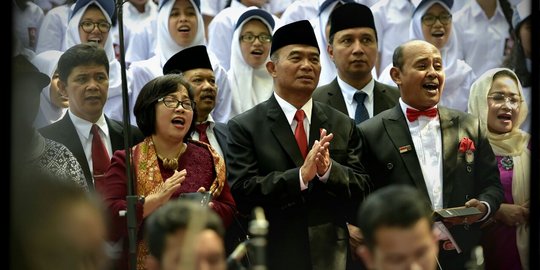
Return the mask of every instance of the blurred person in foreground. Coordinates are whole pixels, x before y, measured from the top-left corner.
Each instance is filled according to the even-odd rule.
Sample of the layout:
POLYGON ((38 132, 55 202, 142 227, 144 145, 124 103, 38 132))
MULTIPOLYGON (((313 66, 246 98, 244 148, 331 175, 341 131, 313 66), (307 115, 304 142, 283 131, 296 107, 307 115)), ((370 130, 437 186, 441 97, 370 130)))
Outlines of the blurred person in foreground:
POLYGON ((391 269, 414 269, 433 270, 437 269, 437 258, 438 246, 436 234, 433 229, 432 210, 427 202, 417 199, 422 196, 418 190, 412 187, 403 185, 393 185, 378 190, 369 195, 363 203, 357 216, 359 226, 364 236, 364 245, 357 248, 356 253, 362 258, 368 269, 386 270, 391 269))
POLYGON ((12 203, 10 222, 11 228, 10 237, 11 269, 18 270, 100 270, 109 269, 109 263, 105 251, 105 241, 107 230, 104 209, 99 199, 93 195, 84 191, 70 179, 59 176, 53 176, 25 169, 15 171, 12 181, 11 203, 12 203))
POLYGON ((168 202, 162 207, 154 212, 147 220, 145 231, 145 240, 147 243, 149 251, 146 261, 146 269, 151 270, 199 269, 220 270, 226 270, 224 239, 224 235, 225 229, 218 215, 208 208, 194 202, 182 200, 177 200, 168 202))

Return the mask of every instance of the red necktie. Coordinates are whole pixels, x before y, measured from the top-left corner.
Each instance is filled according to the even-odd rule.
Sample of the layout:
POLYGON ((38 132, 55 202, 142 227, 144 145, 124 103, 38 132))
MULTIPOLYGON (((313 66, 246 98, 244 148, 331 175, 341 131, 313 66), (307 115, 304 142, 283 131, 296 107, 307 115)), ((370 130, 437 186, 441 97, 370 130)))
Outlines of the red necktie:
POLYGON ((93 136, 92 143, 92 158, 93 168, 94 184, 96 185, 97 180, 101 179, 104 177, 107 170, 110 164, 110 159, 105 146, 99 134, 99 127, 95 124, 91 127, 91 132, 93 136))
POLYGON ((296 114, 295 114, 294 118, 297 122, 297 125, 295 131, 295 138, 299 147, 301 153, 304 159, 306 158, 308 152, 307 149, 307 137, 305 132, 303 120, 304 120, 305 114, 303 110, 297 110, 296 114))
POLYGON ((206 142, 204 143, 210 144, 209 141, 208 137, 206 132, 209 125, 209 122, 203 122, 205 123, 197 124, 195 128, 199 135, 199 141, 206 142))
POLYGON ((425 116, 432 118, 436 116, 437 114, 437 110, 436 108, 432 108, 427 110, 422 111, 416 110, 409 108, 407 108, 406 113, 407 119, 411 122, 415 121, 419 118, 418 117, 422 115, 425 116))

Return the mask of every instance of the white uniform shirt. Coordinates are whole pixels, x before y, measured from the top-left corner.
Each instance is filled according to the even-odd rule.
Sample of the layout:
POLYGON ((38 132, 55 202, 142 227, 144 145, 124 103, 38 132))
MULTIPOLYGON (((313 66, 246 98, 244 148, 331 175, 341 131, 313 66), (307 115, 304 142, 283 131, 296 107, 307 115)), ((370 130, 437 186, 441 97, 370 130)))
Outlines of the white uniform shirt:
MULTIPOLYGON (((210 145, 217 151, 219 155, 223 158, 224 156, 223 152, 220 146, 214 131, 215 123, 211 115, 208 115, 208 117, 206 121, 204 121, 209 123, 209 125, 206 131, 206 132, 210 145)), ((191 136, 193 140, 199 140, 200 137, 198 132, 196 130, 191 136)))
POLYGON ((469 1, 471 2, 453 16, 455 29, 453 30, 459 33, 459 47, 462 51, 464 56, 464 61, 471 66, 475 74, 479 76, 489 69, 500 67, 504 59, 504 53, 506 40, 510 38, 509 31, 510 26, 507 22, 498 1, 496 10, 493 16, 489 20, 477 1, 469 1))
POLYGON ((61 51, 68 23, 68 17, 70 12, 74 5, 63 5, 52 9, 45 15, 44 19, 40 28, 36 52, 39 53, 50 50, 54 50, 61 51))
MULTIPOLYGON (((373 13, 378 39, 378 47, 380 55, 380 70, 382 70, 388 65, 392 63, 392 56, 395 48, 401 44, 409 40, 409 26, 414 9, 413 4, 406 0, 383 0, 373 5, 371 9, 373 13)), ((379 78, 381 73, 379 70, 379 78)))
POLYGON ((41 8, 32 2, 29 1, 25 10, 21 10, 15 3, 12 3, 13 29, 14 35, 19 39, 20 45, 24 48, 29 49, 35 51, 39 34, 40 27, 44 18, 44 14, 41 8))

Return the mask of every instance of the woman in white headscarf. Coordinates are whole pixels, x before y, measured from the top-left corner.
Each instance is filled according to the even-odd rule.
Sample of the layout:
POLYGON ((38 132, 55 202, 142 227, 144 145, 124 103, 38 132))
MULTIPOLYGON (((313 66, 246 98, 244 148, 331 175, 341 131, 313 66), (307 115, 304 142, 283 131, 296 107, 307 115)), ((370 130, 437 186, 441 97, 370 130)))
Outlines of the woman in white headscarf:
MULTIPOLYGON (((167 61, 178 52, 186 48, 198 45, 205 45, 205 32, 203 19, 200 10, 200 0, 162 0, 159 4, 157 20, 157 31, 156 36, 157 42, 156 55, 149 59, 132 63, 129 70, 128 77, 130 96, 130 108, 131 122, 136 123, 133 113, 134 104, 143 86, 149 81, 159 76, 163 75, 163 67, 167 61)), ((226 71, 219 64, 219 62, 214 55, 209 52, 209 55, 218 87, 218 91, 216 99, 216 106, 212 112, 213 119, 218 122, 227 122, 229 118, 231 103, 231 98, 230 89, 228 84, 226 71)))
POLYGON ((56 84, 59 78, 58 73, 56 72, 58 61, 63 52, 52 50, 43 52, 37 55, 32 59, 32 63, 39 69, 39 71, 47 75, 51 78, 51 82, 45 87, 43 89, 40 95, 40 100, 39 111, 34 122, 34 127, 38 129, 53 123, 61 119, 67 111, 68 105, 68 101, 67 97, 61 95, 56 84))
POLYGON ((250 109, 261 102, 265 101, 271 96, 273 88, 273 80, 266 68, 266 64, 269 60, 272 32, 275 24, 271 14, 264 10, 255 8, 251 8, 242 14, 237 22, 233 37, 231 52, 231 67, 228 72, 228 77, 233 97, 232 102, 231 117, 241 113, 250 109))
POLYGON ((94 42, 105 50, 109 63, 109 83, 108 98, 104 108, 104 114, 110 118, 121 121, 123 120, 122 103, 122 91, 121 68, 120 64, 115 57, 112 34, 110 36, 110 32, 112 24, 111 18, 114 12, 114 0, 79 0, 76 3, 71 16, 69 20, 63 47, 64 51, 73 46, 81 43, 94 42), (81 22, 93 23, 93 29, 87 33, 81 25, 81 22))
MULTIPOLYGON (((445 74, 446 75, 445 84, 439 104, 440 105, 462 111, 467 111, 467 99, 469 95, 469 90, 476 77, 470 66, 462 60, 463 58, 460 52, 458 38, 453 28, 451 8, 452 1, 428 0, 424 0, 419 5, 414 12, 409 31, 409 36, 411 40, 417 39, 426 41, 432 44, 440 50, 442 57, 445 74)), ((379 77, 379 81, 392 85, 396 85, 390 77, 389 72, 392 65, 388 65, 379 77)))
POLYGON ((480 123, 488 130, 488 138, 495 154, 500 174, 500 180, 504 190, 505 198, 499 209, 489 221, 484 226, 484 233, 482 242, 486 269, 498 269, 513 270, 528 269, 528 256, 530 187, 530 135, 519 128, 528 115, 528 108, 524 98, 521 84, 515 73, 509 69, 503 68, 495 68, 487 71, 474 82, 471 88, 468 106, 468 111, 479 118, 480 123))

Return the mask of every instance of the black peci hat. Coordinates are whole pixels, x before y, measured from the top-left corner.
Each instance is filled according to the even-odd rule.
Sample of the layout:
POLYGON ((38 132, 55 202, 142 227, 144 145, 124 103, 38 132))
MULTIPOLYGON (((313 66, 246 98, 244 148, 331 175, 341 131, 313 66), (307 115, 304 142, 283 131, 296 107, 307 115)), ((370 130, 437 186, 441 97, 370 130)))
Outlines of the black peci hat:
POLYGON ((319 52, 320 52, 315 34, 312 25, 306 20, 301 20, 288 24, 284 25, 276 30, 273 36, 271 49, 270 54, 271 55, 276 51, 285 46, 293 44, 301 44, 316 47, 319 52))
POLYGON ((374 21, 374 17, 372 12, 370 8, 364 5, 356 3, 346 3, 334 9, 330 16, 330 30, 329 35, 332 36, 337 32, 343 30, 351 28, 364 27, 372 28, 376 34, 376 29, 374 21))
POLYGON ((207 51, 206 46, 202 45, 199 45, 191 47, 182 50, 174 55, 167 61, 163 67, 163 74, 166 75, 167 74, 184 72, 189 70, 201 68, 213 70, 207 51))
POLYGON ((50 83, 50 77, 45 74, 40 72, 27 58, 22 55, 18 55, 12 58, 12 78, 15 79, 26 80, 34 82, 39 86, 39 93, 40 93, 42 89, 50 83))

